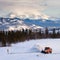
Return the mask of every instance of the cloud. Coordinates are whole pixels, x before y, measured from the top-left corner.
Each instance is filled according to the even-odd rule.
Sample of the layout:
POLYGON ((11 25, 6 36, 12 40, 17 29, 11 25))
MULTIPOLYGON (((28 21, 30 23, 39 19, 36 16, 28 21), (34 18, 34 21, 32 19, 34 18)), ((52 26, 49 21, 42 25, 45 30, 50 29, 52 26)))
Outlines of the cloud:
POLYGON ((48 0, 46 1, 49 7, 51 6, 52 7, 56 7, 60 6, 60 0, 48 0))
MULTIPOLYGON (((30 13, 28 12, 33 13, 39 14, 37 13, 42 12, 44 11, 45 12, 46 10, 47 14, 54 15, 54 14, 48 12, 52 12, 52 8, 53 8, 53 10, 57 8, 59 11, 60 9, 60 0, 0 0, 0 14, 1 12, 0 16, 3 15, 7 14, 12 11, 15 12, 20 13, 18 14, 26 12, 24 13, 30 13)), ((53 11, 56 15, 58 13, 55 13, 57 11, 53 11)))
POLYGON ((0 0, 0 7, 4 7, 2 8, 7 7, 7 8, 10 7, 15 7, 13 6, 22 7, 32 7, 30 8, 35 7, 33 8, 41 7, 42 4, 40 3, 44 3, 42 1, 44 0, 1 0, 3 1, 0 0))
POLYGON ((3 12, 0 14, 4 14, 9 12, 11 11, 15 12, 13 11, 20 13, 22 12, 23 14, 23 12, 28 13, 28 12, 32 13, 33 12, 34 13, 38 11, 39 12, 44 10, 45 8, 46 7, 42 4, 44 4, 44 0, 0 0, 0 12, 3 12), (6 13, 4 13, 4 12, 5 12, 6 13))
POLYGON ((47 7, 44 12, 46 14, 50 16, 56 17, 60 18, 60 14, 59 16, 60 12, 60 0, 46 0, 47 6, 47 7))

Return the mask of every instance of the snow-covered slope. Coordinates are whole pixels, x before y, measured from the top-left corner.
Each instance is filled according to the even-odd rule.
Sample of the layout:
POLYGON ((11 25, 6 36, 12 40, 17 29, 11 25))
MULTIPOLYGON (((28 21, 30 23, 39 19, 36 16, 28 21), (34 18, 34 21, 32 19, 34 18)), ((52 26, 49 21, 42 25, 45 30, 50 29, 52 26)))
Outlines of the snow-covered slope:
POLYGON ((3 18, 5 19, 1 21, 0 19, 0 30, 5 30, 6 31, 11 30, 15 30, 28 29, 32 29, 43 28, 39 26, 32 23, 31 25, 30 22, 26 22, 26 19, 25 21, 20 19, 15 19, 17 18, 12 19, 8 18, 10 19, 5 18, 7 19, 3 18))
POLYGON ((37 39, 39 40, 32 40, 19 43, 13 44, 12 43, 11 47, 0 47, 0 59, 3 60, 60 60, 60 39, 39 39, 41 40, 37 39), (36 45, 39 44, 40 44, 40 46, 44 47, 48 46, 46 47, 51 47, 52 49, 52 54, 46 54, 40 53, 40 51, 36 49, 36 45), (8 49, 9 51, 6 50, 8 49), (8 53, 9 52, 9 55, 8 53))

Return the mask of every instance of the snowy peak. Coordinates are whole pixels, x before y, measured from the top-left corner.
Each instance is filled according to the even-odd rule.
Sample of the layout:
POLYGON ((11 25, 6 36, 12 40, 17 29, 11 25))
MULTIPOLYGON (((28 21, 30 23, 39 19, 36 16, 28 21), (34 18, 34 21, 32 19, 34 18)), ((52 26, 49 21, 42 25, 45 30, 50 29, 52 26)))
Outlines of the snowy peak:
POLYGON ((42 13, 37 14, 33 13, 31 14, 32 13, 28 13, 18 14, 14 12, 10 12, 7 16, 6 14, 6 18, 13 18, 17 17, 23 19, 29 18, 30 19, 48 19, 50 17, 42 13))
POLYGON ((25 12, 21 13, 11 12, 9 13, 4 17, 9 18, 16 18, 25 19, 29 18, 27 19, 36 19, 34 20, 42 19, 42 21, 49 20, 54 20, 52 21, 59 20, 60 20, 60 18, 52 17, 47 15, 40 12, 36 13, 31 13, 25 12))
POLYGON ((7 16, 6 14, 6 18, 13 18, 18 17, 16 13, 12 12, 10 12, 7 16))

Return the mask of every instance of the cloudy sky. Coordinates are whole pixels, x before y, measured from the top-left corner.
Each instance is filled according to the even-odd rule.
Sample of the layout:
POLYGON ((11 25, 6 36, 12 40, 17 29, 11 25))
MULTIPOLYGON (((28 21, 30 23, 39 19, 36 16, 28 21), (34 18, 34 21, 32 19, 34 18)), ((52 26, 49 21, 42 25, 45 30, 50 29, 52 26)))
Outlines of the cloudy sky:
POLYGON ((11 12, 16 12, 18 14, 31 13, 40 14, 38 13, 43 13, 50 16, 55 17, 59 17, 60 19, 60 0, 0 0, 0 16, 4 16, 11 12))

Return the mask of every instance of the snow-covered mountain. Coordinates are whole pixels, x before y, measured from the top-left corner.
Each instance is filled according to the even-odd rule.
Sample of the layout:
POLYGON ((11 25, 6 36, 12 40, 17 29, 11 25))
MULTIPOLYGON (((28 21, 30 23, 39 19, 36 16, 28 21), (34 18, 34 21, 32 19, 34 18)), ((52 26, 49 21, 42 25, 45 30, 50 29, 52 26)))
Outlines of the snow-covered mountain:
POLYGON ((60 27, 60 21, 59 23, 60 19, 56 18, 53 18, 43 14, 37 15, 29 14, 31 15, 18 15, 15 13, 11 13, 13 12, 9 13, 10 14, 6 15, 6 17, 0 17, 0 30, 15 30, 28 29, 40 29, 41 28, 42 29, 46 27, 60 27))

